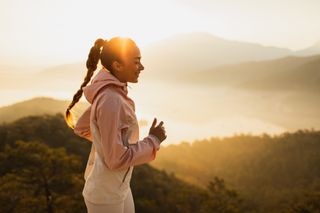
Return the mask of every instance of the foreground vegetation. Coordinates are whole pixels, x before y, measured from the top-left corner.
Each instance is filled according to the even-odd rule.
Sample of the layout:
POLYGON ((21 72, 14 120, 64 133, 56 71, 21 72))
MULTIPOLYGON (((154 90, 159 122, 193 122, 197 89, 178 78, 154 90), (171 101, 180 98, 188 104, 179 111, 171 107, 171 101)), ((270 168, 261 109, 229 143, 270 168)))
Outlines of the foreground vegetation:
MULTIPOLYGON (((191 144, 183 143, 162 148, 152 165, 141 165, 135 167, 131 184, 135 202, 136 212, 198 212, 202 213, 208 212, 316 212, 320 210, 319 158, 320 133, 315 131, 299 131, 274 137, 266 135, 260 136, 237 136, 221 139, 213 138, 209 140, 197 141, 191 144)), ((67 129, 62 114, 53 115, 24 117, 12 123, 0 125, 0 212, 86 212, 81 192, 84 184, 83 174, 91 143, 75 135, 71 129, 67 129)))

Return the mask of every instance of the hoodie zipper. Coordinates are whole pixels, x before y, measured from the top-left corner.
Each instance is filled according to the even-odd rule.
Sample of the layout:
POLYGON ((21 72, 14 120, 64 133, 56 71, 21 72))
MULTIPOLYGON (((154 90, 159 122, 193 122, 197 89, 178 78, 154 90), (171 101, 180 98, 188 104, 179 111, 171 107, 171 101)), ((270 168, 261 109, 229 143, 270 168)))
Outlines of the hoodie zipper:
POLYGON ((131 167, 129 167, 126 172, 123 178, 122 182, 123 184, 129 171, 131 167))

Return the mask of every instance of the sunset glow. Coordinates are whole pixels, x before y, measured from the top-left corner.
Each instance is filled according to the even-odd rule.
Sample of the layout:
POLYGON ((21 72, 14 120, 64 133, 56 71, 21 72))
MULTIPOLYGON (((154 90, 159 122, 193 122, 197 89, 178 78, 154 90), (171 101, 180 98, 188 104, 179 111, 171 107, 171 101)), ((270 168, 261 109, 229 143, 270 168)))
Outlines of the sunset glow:
POLYGON ((312 45, 319 40, 320 36, 318 21, 320 16, 316 8, 320 8, 319 1, 292 2, 287 0, 279 1, 263 1, 253 6, 252 2, 248 0, 236 1, 187 1, 179 0, 149 1, 145 0, 131 1, 105 1, 101 0, 87 1, 64 0, 51 1, 47 0, 43 1, 38 0, 24 1, 16 0, 12 1, 6 0, 0 0, 0 21, 1 45, 0 56, 5 61, 22 65, 31 64, 53 65, 78 61, 86 57, 88 50, 96 38, 101 37, 107 39, 114 36, 124 36, 133 37, 141 47, 178 33, 199 31, 208 32, 214 35, 229 39, 259 43, 264 45, 295 49, 305 48, 312 45))

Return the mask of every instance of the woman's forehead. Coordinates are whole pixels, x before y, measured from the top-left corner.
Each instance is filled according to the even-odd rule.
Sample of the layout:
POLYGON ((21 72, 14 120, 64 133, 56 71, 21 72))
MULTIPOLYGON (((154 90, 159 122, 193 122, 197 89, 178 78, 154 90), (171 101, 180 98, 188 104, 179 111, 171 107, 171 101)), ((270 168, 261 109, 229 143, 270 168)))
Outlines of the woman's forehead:
POLYGON ((138 58, 142 58, 141 57, 140 49, 136 46, 131 46, 133 47, 128 48, 125 55, 126 55, 126 57, 134 59, 138 58))

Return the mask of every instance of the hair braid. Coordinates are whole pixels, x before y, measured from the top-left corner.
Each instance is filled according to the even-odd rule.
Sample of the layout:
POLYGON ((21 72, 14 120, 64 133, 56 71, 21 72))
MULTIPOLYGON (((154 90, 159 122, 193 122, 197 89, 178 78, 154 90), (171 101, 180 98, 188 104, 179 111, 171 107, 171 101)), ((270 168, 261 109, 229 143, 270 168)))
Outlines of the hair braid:
POLYGON ((97 65, 99 61, 100 57, 100 50, 103 45, 104 45, 105 41, 106 40, 101 39, 97 39, 94 45, 90 50, 87 61, 86 60, 87 73, 82 84, 81 85, 79 90, 74 94, 72 102, 69 105, 66 111, 65 118, 67 125, 73 129, 74 129, 74 125, 73 118, 71 111, 70 111, 75 104, 79 101, 83 93, 83 87, 84 87, 88 84, 92 77, 94 72, 97 68, 97 65))

